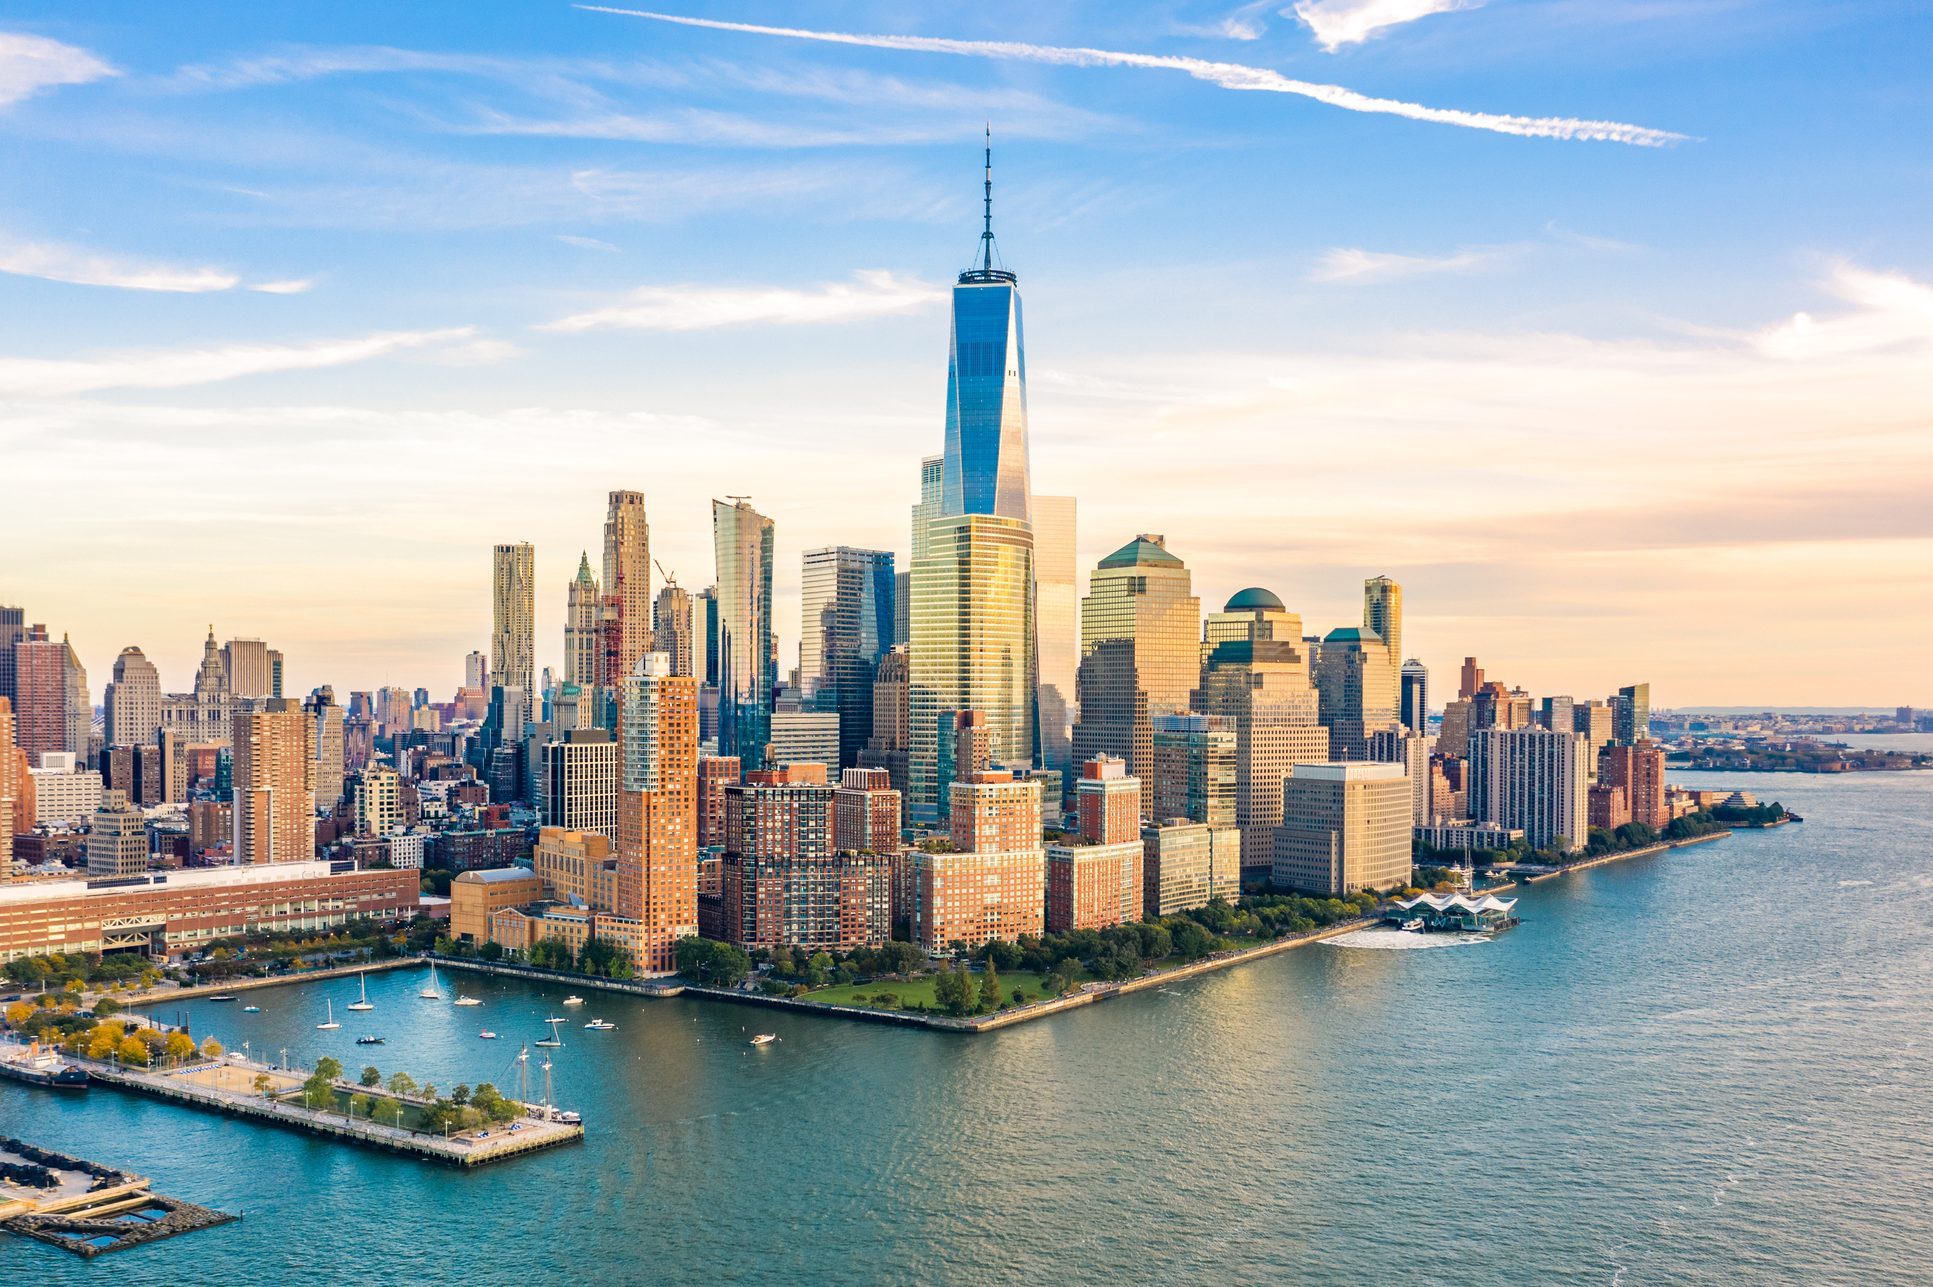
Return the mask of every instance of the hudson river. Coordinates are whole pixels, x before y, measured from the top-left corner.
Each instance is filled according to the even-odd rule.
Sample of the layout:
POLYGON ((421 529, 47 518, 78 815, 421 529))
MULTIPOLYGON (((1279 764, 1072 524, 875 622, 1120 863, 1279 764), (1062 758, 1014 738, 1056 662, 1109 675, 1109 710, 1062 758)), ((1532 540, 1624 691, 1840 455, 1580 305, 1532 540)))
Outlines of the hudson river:
POLYGON ((0 1132, 154 1176, 160 1191, 247 1215, 241 1222, 85 1263, 17 1238, 0 1237, 0 1269, 18 1282, 684 1282, 795 1283, 1821 1283, 1925 1281, 1933 1254, 1933 774, 1680 776, 1780 799, 1808 821, 1576 874, 1521 891, 1523 926, 1490 942, 1402 951, 1315 945, 1244 967, 977 1039, 710 1003, 587 996, 586 1007, 562 1009, 565 991, 463 974, 443 981, 486 1000, 480 1009, 419 1000, 420 971, 370 976, 373 1015, 346 1013, 355 988, 340 981, 257 992, 263 1013, 199 1004, 196 1030, 307 1062, 321 1052, 449 1084, 489 1080, 514 1093, 513 1056, 551 1014, 570 1016, 555 1075, 559 1098, 585 1115, 586 1144, 463 1173, 99 1089, 74 1098, 0 1085, 0 1132), (318 1033, 326 995, 343 1029, 318 1033), (784 1039, 757 1051, 744 1043, 762 1029, 784 1039), (617 1022, 617 1032, 584 1031, 592 1016, 617 1022))

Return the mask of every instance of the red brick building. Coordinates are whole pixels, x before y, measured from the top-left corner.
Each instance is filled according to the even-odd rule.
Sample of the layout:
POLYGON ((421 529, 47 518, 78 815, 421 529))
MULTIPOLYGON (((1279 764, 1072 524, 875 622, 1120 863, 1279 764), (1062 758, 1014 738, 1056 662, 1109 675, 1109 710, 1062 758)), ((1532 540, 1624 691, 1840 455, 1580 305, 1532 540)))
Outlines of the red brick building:
POLYGON ((881 768, 847 768, 843 773, 834 798, 834 848, 841 851, 892 854, 900 847, 901 797, 891 786, 889 770, 881 768))
POLYGON ((91 885, 83 880, 33 880, 0 886, 0 961, 50 953, 136 951, 175 954, 196 950, 213 940, 258 931, 327 932, 354 918, 390 919, 414 914, 419 907, 419 876, 415 871, 371 870, 332 873, 329 863, 315 861, 173 871, 91 885))
POLYGON ((1600 783, 1621 788, 1628 803, 1630 821, 1644 823, 1661 832, 1670 824, 1671 814, 1665 780, 1665 758, 1663 748, 1647 739, 1632 744, 1607 746, 1602 753, 1599 777, 1600 783))
POLYGON ((1051 844, 1046 850, 1046 929, 1051 932, 1101 928, 1141 920, 1143 909, 1143 842, 1138 838, 1115 844, 1051 844))

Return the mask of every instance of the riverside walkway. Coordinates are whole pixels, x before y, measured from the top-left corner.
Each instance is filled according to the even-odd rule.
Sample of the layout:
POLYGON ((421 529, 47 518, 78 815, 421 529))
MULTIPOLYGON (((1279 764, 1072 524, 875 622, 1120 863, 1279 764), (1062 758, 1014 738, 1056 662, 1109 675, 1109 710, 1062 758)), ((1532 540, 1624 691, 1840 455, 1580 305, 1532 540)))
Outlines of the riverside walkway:
MULTIPOLYGON (((201 1061, 179 1069, 155 1071, 70 1056, 68 1060, 84 1068, 97 1083, 231 1116, 249 1118, 401 1154, 462 1167, 478 1166, 583 1139, 583 1125, 529 1114, 515 1122, 447 1135, 431 1134, 289 1102, 276 1097, 300 1086, 300 1078, 269 1066, 230 1056, 201 1061), (265 1095, 251 1085, 258 1075, 270 1078, 271 1092, 265 1095)), ((335 1087, 346 1093, 365 1093, 362 1087, 338 1080, 335 1087)), ((406 1101, 420 1107, 422 1100, 406 1101)))

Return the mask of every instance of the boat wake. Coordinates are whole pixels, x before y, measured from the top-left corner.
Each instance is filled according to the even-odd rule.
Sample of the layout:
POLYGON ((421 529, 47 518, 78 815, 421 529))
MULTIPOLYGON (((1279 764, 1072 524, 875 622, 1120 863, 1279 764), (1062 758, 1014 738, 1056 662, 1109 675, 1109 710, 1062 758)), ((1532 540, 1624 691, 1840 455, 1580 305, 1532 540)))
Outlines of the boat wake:
POLYGON ((1409 950, 1452 947, 1488 943, 1491 936, 1479 934, 1453 933, 1416 933, 1385 927, 1371 927, 1323 940, 1328 946, 1380 950, 1409 950))

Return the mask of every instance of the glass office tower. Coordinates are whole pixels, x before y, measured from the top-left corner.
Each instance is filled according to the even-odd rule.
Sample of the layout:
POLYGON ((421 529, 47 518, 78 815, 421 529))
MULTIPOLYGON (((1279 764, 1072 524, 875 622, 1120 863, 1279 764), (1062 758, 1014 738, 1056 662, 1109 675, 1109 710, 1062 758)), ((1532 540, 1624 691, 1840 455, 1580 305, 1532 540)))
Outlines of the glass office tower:
POLYGON ((800 696, 810 709, 839 713, 839 763, 832 768, 853 767, 872 730, 872 695, 875 672, 892 639, 895 593, 894 557, 890 552, 837 546, 808 551, 803 556, 801 613, 800 696))
POLYGON ((1020 301, 1015 273, 995 266, 989 147, 979 263, 960 274, 953 292, 945 434, 938 516, 916 512, 915 557, 910 579, 909 815, 915 822, 939 822, 938 738, 940 716, 971 709, 986 715, 995 763, 1025 766, 1035 763, 1039 740, 1034 551, 1020 301))
POLYGON ((716 561, 718 728, 719 754, 739 757, 747 770, 764 767, 777 679, 777 655, 772 613, 774 530, 772 520, 756 511, 746 499, 713 502, 714 540, 716 561))

